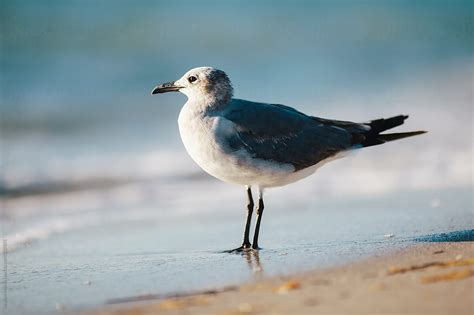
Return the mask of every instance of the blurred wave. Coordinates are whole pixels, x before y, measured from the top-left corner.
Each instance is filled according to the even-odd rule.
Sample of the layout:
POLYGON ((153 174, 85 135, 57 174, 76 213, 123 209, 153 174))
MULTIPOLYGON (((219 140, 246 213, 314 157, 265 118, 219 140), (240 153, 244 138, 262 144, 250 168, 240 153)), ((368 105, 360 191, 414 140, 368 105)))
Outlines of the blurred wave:
MULTIPOLYGON (((443 67, 407 80, 401 81, 386 91, 378 91, 377 98, 372 97, 371 102, 381 104, 378 116, 357 113, 367 105, 362 103, 364 97, 356 94, 347 99, 333 100, 329 105, 327 117, 343 119, 350 117, 360 117, 359 121, 386 116, 403 113, 412 116, 402 128, 406 130, 423 129, 430 131, 426 135, 366 150, 356 158, 346 159, 336 167, 331 168, 330 176, 326 176, 324 186, 350 194, 361 193, 361 186, 352 184, 345 187, 348 177, 355 178, 351 183, 364 181, 365 193, 369 194, 407 188, 435 188, 468 185, 472 183, 472 92, 470 88, 474 71, 473 62, 453 67, 443 67), (384 182, 376 180, 383 176, 384 182), (378 173, 370 171, 378 168, 378 173)), ((156 150, 143 144, 137 149, 125 147, 121 150, 92 148, 88 142, 80 143, 60 142, 47 138, 37 140, 38 152, 31 147, 31 140, 10 142, 8 146, 7 161, 3 160, 3 177, 0 182, 0 196, 18 197, 30 194, 54 193, 85 189, 102 189, 134 182, 152 182, 158 179, 186 180, 203 174, 180 147, 174 150, 164 148, 156 150), (86 153, 77 154, 85 149, 86 153)), ((177 144, 169 144, 172 149, 177 144)))

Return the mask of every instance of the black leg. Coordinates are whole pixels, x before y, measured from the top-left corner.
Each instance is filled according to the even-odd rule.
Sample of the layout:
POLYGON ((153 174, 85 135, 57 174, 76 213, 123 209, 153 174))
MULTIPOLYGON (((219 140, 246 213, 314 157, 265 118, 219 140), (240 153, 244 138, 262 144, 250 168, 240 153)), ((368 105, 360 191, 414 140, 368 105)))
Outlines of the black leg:
POLYGON ((244 235, 243 239, 242 248, 250 248, 251 244, 249 238, 250 228, 253 211, 254 203, 252 195, 251 187, 249 185, 247 188, 247 195, 248 199, 247 208, 247 214, 245 227, 244 231, 244 235))
POLYGON ((256 223, 254 235, 252 247, 254 249, 259 249, 258 242, 259 232, 260 228, 261 220, 263 213, 264 207, 263 196, 260 192, 257 211, 257 221, 256 223))
POLYGON ((224 252, 234 253, 244 251, 242 250, 251 248, 251 244, 249 238, 250 229, 252 216, 253 213, 254 203, 252 195, 251 187, 247 185, 247 195, 248 199, 247 208, 247 214, 246 221, 243 238, 243 242, 241 246, 235 249, 226 251, 224 252))

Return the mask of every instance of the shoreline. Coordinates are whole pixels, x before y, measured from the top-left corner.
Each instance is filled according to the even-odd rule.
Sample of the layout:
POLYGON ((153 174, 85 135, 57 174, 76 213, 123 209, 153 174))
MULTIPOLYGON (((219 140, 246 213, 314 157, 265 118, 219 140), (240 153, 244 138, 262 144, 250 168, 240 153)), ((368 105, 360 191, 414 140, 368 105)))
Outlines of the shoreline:
POLYGON ((457 242, 435 242, 418 244, 336 267, 318 269, 286 276, 260 277, 255 255, 251 254, 249 263, 256 263, 255 276, 252 281, 239 285, 212 290, 173 295, 164 297, 150 295, 110 301, 108 305, 79 313, 84 315, 127 314, 237 314, 302 314, 327 313, 348 314, 352 313, 445 314, 472 314, 474 309, 474 244, 471 240, 457 242))

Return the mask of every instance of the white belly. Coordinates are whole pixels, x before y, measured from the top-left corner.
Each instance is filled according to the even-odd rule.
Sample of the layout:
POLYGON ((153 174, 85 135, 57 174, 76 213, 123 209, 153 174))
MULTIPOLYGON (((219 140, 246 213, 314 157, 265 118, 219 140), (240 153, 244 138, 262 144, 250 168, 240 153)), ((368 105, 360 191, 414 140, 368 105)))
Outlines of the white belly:
POLYGON ((217 133, 221 134, 227 132, 232 132, 230 124, 232 123, 222 118, 210 117, 198 113, 187 103, 181 110, 178 121, 179 128, 182 141, 188 153, 197 164, 205 171, 211 175, 223 181, 243 185, 256 185, 262 188, 282 186, 296 181, 312 174, 318 168, 318 164, 295 173, 294 168, 291 164, 285 164, 254 158, 248 154, 245 150, 234 151, 226 150, 222 143, 218 141, 217 133))

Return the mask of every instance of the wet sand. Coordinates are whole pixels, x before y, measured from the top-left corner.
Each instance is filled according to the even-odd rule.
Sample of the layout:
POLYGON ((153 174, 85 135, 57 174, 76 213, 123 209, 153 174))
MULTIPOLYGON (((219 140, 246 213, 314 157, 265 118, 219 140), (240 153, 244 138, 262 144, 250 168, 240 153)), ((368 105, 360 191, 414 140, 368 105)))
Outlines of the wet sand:
POLYGON ((293 314, 353 314, 357 313, 372 314, 474 314, 474 245, 471 232, 453 242, 430 240, 433 242, 424 243, 342 266, 310 271, 289 276, 264 278, 259 276, 262 272, 259 263, 259 254, 252 252, 243 254, 254 267, 254 280, 243 285, 204 292, 197 292, 168 297, 148 295, 109 301, 109 305, 82 314, 92 315, 113 314, 293 314))

